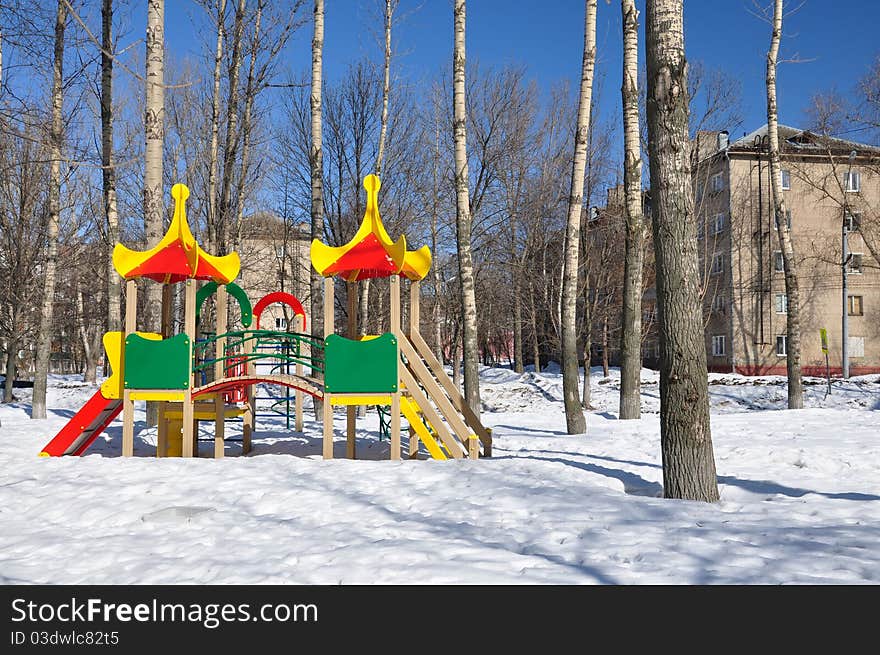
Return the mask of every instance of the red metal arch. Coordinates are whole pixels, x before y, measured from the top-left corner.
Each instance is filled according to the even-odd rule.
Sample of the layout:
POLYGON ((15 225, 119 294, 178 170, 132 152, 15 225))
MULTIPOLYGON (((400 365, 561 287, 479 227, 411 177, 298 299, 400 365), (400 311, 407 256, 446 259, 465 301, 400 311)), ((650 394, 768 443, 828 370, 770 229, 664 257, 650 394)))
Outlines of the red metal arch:
POLYGON ((300 314, 303 318, 303 329, 306 330, 306 314, 301 303, 296 297, 288 292, 271 292, 259 300, 253 309, 253 315, 255 319, 255 329, 260 329, 260 319, 262 311, 271 304, 280 303, 287 305, 293 310, 295 316, 300 314))

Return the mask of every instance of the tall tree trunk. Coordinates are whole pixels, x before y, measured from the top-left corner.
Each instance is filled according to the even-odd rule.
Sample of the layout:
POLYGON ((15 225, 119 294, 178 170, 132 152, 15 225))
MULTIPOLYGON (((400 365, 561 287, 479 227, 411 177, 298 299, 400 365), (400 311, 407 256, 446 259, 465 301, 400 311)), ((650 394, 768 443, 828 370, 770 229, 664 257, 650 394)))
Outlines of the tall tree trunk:
POLYGON ((801 365, 801 340, 799 294, 797 267, 790 231, 786 219, 786 210, 782 184, 778 130, 778 114, 776 92, 776 73, 783 18, 783 0, 775 0, 770 49, 767 56, 766 71, 767 108, 770 170, 777 230, 783 257, 784 272, 787 301, 787 324, 786 363, 788 383, 788 409, 799 409, 803 407, 803 395, 801 365))
POLYGON ((454 154, 455 170, 457 243, 463 326, 462 332, 465 400, 478 417, 480 412, 479 361, 474 274, 471 250, 471 238, 472 218, 470 214, 470 205, 468 184, 469 180, 466 139, 467 123, 465 88, 466 56, 465 52, 466 0, 455 0, 454 13, 453 101, 454 154))
MULTIPOLYGON (((7 348, 4 373, 5 377, 3 395, 3 403, 9 403, 14 401, 13 385, 17 372, 16 368, 19 345, 19 337, 17 331, 7 340, 6 346, 7 348)), ((18 317, 17 312, 13 312, 13 319, 17 322, 18 317)))
MULTIPOLYGON (((146 247, 150 248, 157 244, 164 232, 163 165, 164 127, 164 0, 149 0, 147 4, 145 118, 145 159, 143 201, 146 247)), ((143 319, 143 329, 154 332, 160 331, 161 313, 161 286, 148 281, 146 285, 143 319)), ((158 421, 158 405, 153 402, 147 402, 146 425, 156 425, 158 421)))
POLYGON ((534 366, 534 373, 541 373, 540 352, 540 344, 538 332, 537 313, 536 300, 533 280, 530 277, 529 284, 529 289, 531 302, 530 305, 530 318, 532 349, 532 355, 534 366))
POLYGON ((607 308, 603 317, 602 346, 603 355, 602 359, 603 371, 603 377, 607 379, 609 375, 609 356, 608 354, 609 348, 608 321, 607 308))
MULTIPOLYGON (((310 106, 311 122, 310 165, 311 189, 311 234, 312 240, 324 238, 323 174, 322 129, 322 56, 324 37, 324 0, 314 0, 314 29, 312 43, 312 60, 310 106)), ((310 294, 312 335, 323 339, 322 278, 314 268, 310 266, 310 294)), ((314 400, 313 405, 316 419, 321 416, 321 403, 314 400)), ((320 378, 320 371, 313 367, 311 376, 320 378)))
POLYGON ((584 365, 583 386, 581 400, 582 407, 586 410, 592 409, 591 402, 591 384, 592 330, 592 308, 590 294, 591 286, 589 273, 585 273, 584 296, 584 315, 583 319, 584 327, 584 365))
POLYGON ((252 115, 255 98, 258 92, 255 79, 256 65, 260 40, 260 30, 265 0, 258 0, 256 8, 256 14, 254 20, 254 37, 252 41, 245 92, 245 105, 241 123, 241 150, 240 173, 237 183, 236 196, 236 210, 234 226, 234 237, 232 243, 232 250, 236 250, 240 247, 242 228, 247 173, 249 164, 249 154, 252 129, 252 115))
MULTIPOLYGON (((433 97, 435 129, 434 150, 432 161, 431 232, 431 250, 437 257, 439 240, 438 235, 440 179, 440 140, 441 136, 440 119, 441 108, 436 96, 433 97)), ((434 295, 432 307, 435 355, 440 363, 447 361, 444 355, 444 345, 442 341, 441 314, 441 285, 438 262, 435 258, 431 271, 431 276, 434 295)))
POLYGON ((51 162, 48 195, 48 218, 46 252, 43 269, 43 295, 35 357, 35 368, 31 419, 46 419, 47 382, 52 341, 57 264, 57 246, 60 218, 60 197, 63 126, 63 73, 64 43, 67 12, 64 0, 58 0, 54 33, 54 43, 51 128, 49 141, 51 162))
POLYGON ((391 37, 393 12, 398 0, 385 0, 384 15, 384 47, 383 70, 383 89, 382 100, 381 123, 375 170, 376 176, 381 178, 387 131, 390 87, 391 37))
MULTIPOLYGON (((375 169, 375 175, 381 179, 387 132, 390 89, 391 37, 393 12, 396 5, 396 0, 385 0, 384 15, 384 41, 382 106, 379 137, 375 169)), ((367 279, 361 282, 359 290, 360 294, 358 302, 359 310, 358 333, 362 335, 368 333, 368 311, 370 294, 371 280, 367 279)), ((366 406, 360 406, 359 415, 363 415, 366 406)))
POLYGON ((221 66, 223 55, 223 43, 225 31, 225 17, 227 0, 218 0, 216 17, 217 29, 213 75, 212 109, 211 118, 211 138, 208 162, 208 187, 207 228, 209 247, 212 253, 217 253, 217 178, 219 135, 220 94, 221 90, 221 66))
POLYGON ((98 350, 100 346, 100 332, 94 325, 91 330, 86 328, 84 309, 85 306, 82 289, 77 289, 76 294, 77 321, 83 348, 84 357, 83 380, 86 383, 95 383, 97 379, 97 366, 98 350))
POLYGON ((519 374, 524 373, 523 354, 523 324, 522 295, 519 271, 514 271, 513 288, 513 316, 514 320, 513 333, 513 349, 514 371, 519 374))
POLYGON ((226 131, 224 146, 223 167, 217 225, 217 253, 222 254, 229 251, 228 231, 231 220, 231 210, 233 171, 239 143, 238 132, 239 76, 242 58, 242 44, 246 6, 245 0, 239 0, 234 17, 232 48, 229 69, 229 80, 226 131))
POLYGON ((103 198, 107 236, 108 251, 106 260, 107 318, 107 331, 117 331, 121 329, 121 316, 120 307, 121 285, 110 255, 115 244, 119 239, 119 233, 115 170, 113 160, 113 114, 112 101, 113 57, 114 47, 112 33, 113 11, 113 0, 102 0, 101 108, 102 142, 102 172, 103 198))
POLYGON ((646 21, 647 109, 650 179, 652 194, 652 221, 656 259, 656 276, 661 353, 660 362, 661 440, 665 497, 709 501, 719 499, 709 419, 708 382, 699 283, 696 225, 693 219, 693 199, 689 158, 687 68, 684 51, 682 0, 646 0, 646 21))
POLYGON ((643 258, 645 236, 641 197, 641 159, 638 80, 638 13, 635 7, 635 0, 621 0, 623 24, 623 73, 622 96, 625 160, 624 169, 625 221, 626 227, 622 323, 621 328, 621 377, 619 411, 619 419, 636 419, 640 417, 641 326, 643 258))
POLYGON ((584 43, 579 103, 564 246, 561 303, 561 328, 563 391, 567 430, 568 434, 580 434, 586 432, 586 423, 579 395, 579 389, 576 310, 579 267, 580 233, 582 214, 583 196, 596 50, 596 22, 597 0, 585 0, 585 13, 584 43))
MULTIPOLYGON (((143 203, 146 248, 156 245, 164 232, 163 170, 164 115, 164 0, 148 0, 147 9, 146 52, 146 94, 144 119, 145 129, 145 157, 143 203)), ((160 327, 161 287, 156 284, 148 284, 146 288, 147 300, 143 318, 144 328, 151 331, 158 331, 160 327)))

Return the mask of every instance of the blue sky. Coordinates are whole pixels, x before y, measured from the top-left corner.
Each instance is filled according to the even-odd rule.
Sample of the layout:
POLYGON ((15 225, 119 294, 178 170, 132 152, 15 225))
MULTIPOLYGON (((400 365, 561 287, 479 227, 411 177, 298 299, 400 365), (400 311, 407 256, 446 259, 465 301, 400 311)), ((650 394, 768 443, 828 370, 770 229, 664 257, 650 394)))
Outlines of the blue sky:
MULTIPOLYGON (((807 62, 782 64, 779 74, 780 121, 797 127, 804 122, 803 111, 813 93, 833 86, 848 94, 880 51, 876 31, 880 21, 880 2, 860 0, 805 0, 792 0, 791 6, 800 8, 785 19, 781 57, 799 56, 807 62)), ((576 89, 582 52, 584 4, 582 0, 472 0, 468 4, 467 55, 486 65, 522 64, 545 90, 561 79, 568 79, 576 89)), ((765 122, 764 63, 770 35, 769 25, 755 17, 753 0, 685 0, 685 36, 687 57, 726 72, 742 81, 744 122, 739 132, 750 131, 765 122)), ((415 83, 452 64, 452 0, 401 0, 399 13, 403 19, 395 28, 395 73, 415 83)), ((326 0, 325 75, 330 81, 342 73, 348 64, 363 56, 381 58, 376 38, 381 25, 377 0, 326 0)), ((619 106, 620 54, 620 1, 598 0, 598 72, 605 77, 601 99, 603 116, 611 116, 619 106)), ((200 49, 202 11, 190 0, 169 0, 166 10, 166 37, 169 48, 179 55, 200 49)), ((311 28, 309 24, 296 35, 284 56, 293 71, 308 70, 311 28)), ((140 13, 134 11, 131 37, 139 36, 140 13)), ((643 11, 644 0, 637 0, 637 6, 643 11)))

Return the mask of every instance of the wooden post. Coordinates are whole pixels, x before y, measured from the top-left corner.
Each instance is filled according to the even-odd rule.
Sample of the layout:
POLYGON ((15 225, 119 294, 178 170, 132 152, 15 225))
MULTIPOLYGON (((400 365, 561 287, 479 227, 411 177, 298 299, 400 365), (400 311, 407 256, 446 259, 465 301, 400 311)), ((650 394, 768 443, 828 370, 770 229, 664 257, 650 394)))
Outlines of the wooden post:
MULTIPOLYGON (((323 403, 323 459, 333 459, 333 412, 331 402, 331 395, 325 388, 323 403)), ((324 339, 335 332, 334 321, 334 277, 324 277, 324 339)))
POLYGON ((408 449, 409 459, 418 459, 419 440, 418 436, 412 426, 410 425, 408 432, 409 441, 408 444, 408 449))
MULTIPOLYGON (((168 424, 165 415, 168 408, 167 401, 158 401, 157 436, 157 448, 156 457, 165 457, 167 454, 168 442, 168 424)), ((163 339, 167 339, 171 336, 172 328, 171 313, 172 305, 172 286, 166 283, 162 285, 161 328, 161 334, 163 339)))
MULTIPOLYGON (((217 289, 216 302, 216 330, 214 376, 215 381, 225 377, 225 361, 226 338, 222 336, 227 330, 227 305, 228 295, 225 285, 219 285, 217 289)), ((215 425, 214 458, 223 458, 225 450, 225 405, 223 392, 217 392, 214 400, 215 410, 215 425)))
MULTIPOLYGON (((304 394, 300 389, 295 389, 295 430, 302 433, 303 427, 303 406, 304 394)), ((294 317, 294 331, 298 333, 303 333, 305 329, 304 322, 304 318, 301 314, 294 317)), ((295 374, 299 377, 303 377, 303 364, 298 361, 295 366, 295 374)), ((302 359, 302 352, 303 346, 301 342, 297 346, 299 354, 298 359, 302 359)))
MULTIPOLYGON (((357 321, 358 301, 358 286, 356 281, 349 281, 347 284, 348 308, 348 338, 354 340, 358 338, 358 325, 357 321)), ((346 457, 350 459, 356 459, 356 424, 357 406, 346 406, 347 439, 346 452, 346 457)))
MULTIPOLYGON (((193 457, 197 447, 197 433, 194 427, 194 410, 192 396, 193 377, 190 372, 187 388, 184 392, 182 411, 183 434, 182 439, 182 457, 193 457)), ((188 367, 192 367, 192 355, 195 338, 195 321, 196 281, 188 278, 185 283, 185 294, 184 331, 189 341, 188 346, 188 367)))
MULTIPOLYGON (((123 376, 125 369, 124 353, 125 349, 125 339, 136 330, 137 292, 137 282, 133 279, 128 279, 126 283, 125 313, 123 343, 121 359, 123 376)), ((133 456, 134 422, 134 403, 131 398, 131 391, 123 386, 123 425, 122 456, 127 457, 133 456)))
POLYGON ((420 330, 419 326, 420 320, 420 283, 417 279, 410 282, 410 301, 409 324, 408 333, 412 339, 412 334, 419 334, 420 330))
MULTIPOLYGON (((398 369, 398 387, 396 392, 392 394, 390 414, 391 451, 389 456, 393 460, 399 460, 401 456, 401 437, 400 433, 401 421, 400 398, 400 377, 399 370, 401 365, 398 342, 396 361, 398 369)), ((389 278, 390 296, 390 331, 399 341, 400 329, 400 279, 398 275, 393 275, 389 278)))

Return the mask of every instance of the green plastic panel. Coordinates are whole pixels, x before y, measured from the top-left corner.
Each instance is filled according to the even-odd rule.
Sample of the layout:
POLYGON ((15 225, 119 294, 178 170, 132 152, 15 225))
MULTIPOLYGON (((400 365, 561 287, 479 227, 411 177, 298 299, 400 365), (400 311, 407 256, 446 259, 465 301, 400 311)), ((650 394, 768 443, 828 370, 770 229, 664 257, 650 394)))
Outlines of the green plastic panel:
POLYGON ((135 334, 130 334, 125 341, 124 368, 124 384, 126 389, 186 389, 189 385, 191 373, 190 339, 183 333, 164 340, 147 340, 135 334))
POLYGON ((362 341, 351 340, 338 335, 329 335, 325 340, 325 391, 331 393, 392 393, 398 390, 397 366, 399 357, 397 339, 390 333, 385 333, 375 338, 362 341))

